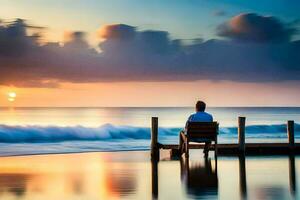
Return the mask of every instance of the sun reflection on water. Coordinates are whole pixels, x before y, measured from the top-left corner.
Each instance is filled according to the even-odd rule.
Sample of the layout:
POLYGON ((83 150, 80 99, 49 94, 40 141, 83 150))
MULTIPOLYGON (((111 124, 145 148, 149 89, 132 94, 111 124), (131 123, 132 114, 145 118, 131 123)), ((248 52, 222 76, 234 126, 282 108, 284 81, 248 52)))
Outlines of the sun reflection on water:
POLYGON ((109 164, 104 160, 110 159, 100 155, 91 154, 81 155, 65 155, 37 156, 11 157, 1 158, 0 167, 0 196, 7 200, 12 196, 17 196, 23 199, 35 199, 41 197, 44 199, 75 199, 79 198, 88 199, 119 199, 120 193, 121 191, 123 196, 127 190, 129 193, 135 190, 135 178, 132 173, 126 171, 126 167, 122 166, 123 172, 128 176, 119 176, 113 168, 119 168, 117 163, 109 164))

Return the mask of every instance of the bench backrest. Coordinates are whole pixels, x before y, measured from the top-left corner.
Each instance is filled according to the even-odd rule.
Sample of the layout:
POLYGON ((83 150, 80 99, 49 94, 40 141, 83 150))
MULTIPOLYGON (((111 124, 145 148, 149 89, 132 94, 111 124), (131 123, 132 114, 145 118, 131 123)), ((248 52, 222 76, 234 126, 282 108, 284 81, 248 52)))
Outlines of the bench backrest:
POLYGON ((219 129, 219 124, 216 122, 189 122, 188 125, 187 129, 187 133, 190 138, 200 138, 215 139, 216 135, 217 136, 219 129))

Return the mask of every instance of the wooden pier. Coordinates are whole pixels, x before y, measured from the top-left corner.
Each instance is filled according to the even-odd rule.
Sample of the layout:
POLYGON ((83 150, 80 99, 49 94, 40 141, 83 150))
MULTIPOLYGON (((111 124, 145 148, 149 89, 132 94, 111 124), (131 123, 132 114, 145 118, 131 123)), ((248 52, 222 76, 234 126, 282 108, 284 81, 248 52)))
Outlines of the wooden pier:
MULTIPOLYGON (((246 117, 238 117, 238 143, 234 144, 217 144, 217 150, 216 155, 226 155, 230 156, 239 155, 279 155, 300 154, 300 144, 295 143, 294 138, 294 121, 287 121, 287 143, 245 143, 245 137, 246 117)), ((170 155, 175 157, 180 155, 179 148, 179 144, 163 144, 159 143, 158 138, 158 117, 152 117, 151 143, 151 158, 155 160, 159 160, 160 154, 160 149, 170 150, 170 155)), ((190 147, 192 149, 203 149, 205 144, 191 144, 190 147)), ((214 149, 214 144, 209 148, 214 149)))

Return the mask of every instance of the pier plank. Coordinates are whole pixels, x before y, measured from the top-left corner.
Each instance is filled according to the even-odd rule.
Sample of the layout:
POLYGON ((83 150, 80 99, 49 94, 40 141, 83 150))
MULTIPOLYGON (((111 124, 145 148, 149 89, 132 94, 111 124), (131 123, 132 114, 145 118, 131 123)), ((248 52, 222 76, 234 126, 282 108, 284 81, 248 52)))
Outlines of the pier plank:
MULTIPOLYGON (((293 149, 290 148, 289 143, 248 143, 246 144, 245 145, 245 155, 286 155, 291 153, 300 154, 300 144, 295 144, 293 149)), ((218 155, 239 155, 240 153, 238 144, 218 144, 218 155)), ((159 142, 159 147, 160 149, 169 150, 173 151, 173 155, 178 149, 180 145, 174 144, 160 144, 159 142)), ((192 149, 202 149, 204 148, 204 144, 191 144, 190 147, 192 149)), ((210 149, 214 149, 214 144, 212 144, 210 149)))

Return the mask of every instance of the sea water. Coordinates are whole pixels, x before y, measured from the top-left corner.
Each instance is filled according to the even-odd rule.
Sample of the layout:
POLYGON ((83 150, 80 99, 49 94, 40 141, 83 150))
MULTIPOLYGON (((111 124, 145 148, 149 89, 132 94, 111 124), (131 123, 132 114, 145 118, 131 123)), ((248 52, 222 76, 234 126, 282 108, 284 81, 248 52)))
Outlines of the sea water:
MULTIPOLYGON (((194 112, 194 108, 190 107, 176 107, 168 108, 164 107, 138 108, 127 108, 124 107, 120 108, 0 108, 0 155, 11 155, 53 153, 84 152, 93 151, 116 151, 145 150, 149 149, 151 133, 150 134, 151 118, 154 116, 159 118, 159 142, 163 143, 174 144, 178 144, 178 134, 183 128, 189 115, 194 112)), ((239 116, 246 116, 246 142, 287 142, 286 127, 287 120, 295 120, 295 137, 297 142, 300 136, 300 115, 300 107, 219 107, 217 108, 208 108, 207 111, 213 115, 215 121, 218 121, 220 125, 220 133, 218 137, 219 143, 237 143, 237 120, 239 116)))
POLYGON ((150 154, 144 151, 87 153, 25 156, 0 157, 0 199, 9 200, 33 200, 37 199, 48 200, 60 199, 67 200, 130 200, 148 200, 152 199, 169 200, 217 200, 292 200, 299 199, 300 158, 291 156, 250 156, 245 159, 237 157, 219 157, 216 161, 212 155, 206 161, 198 150, 191 150, 189 159, 170 160, 168 155, 161 154, 161 162, 150 162, 150 154))

